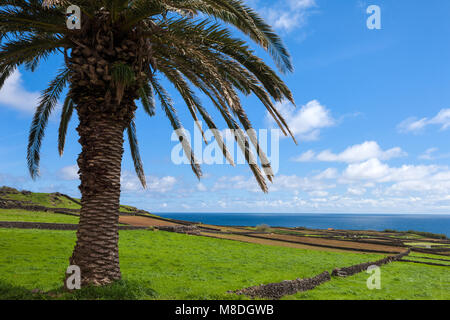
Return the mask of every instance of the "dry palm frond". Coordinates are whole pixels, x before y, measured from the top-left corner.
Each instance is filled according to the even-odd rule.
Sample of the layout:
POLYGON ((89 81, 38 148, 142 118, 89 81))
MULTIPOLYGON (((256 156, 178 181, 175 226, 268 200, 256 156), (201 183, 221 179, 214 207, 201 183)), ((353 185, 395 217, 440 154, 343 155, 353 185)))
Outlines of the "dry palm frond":
POLYGON ((62 5, 66 3, 66 1, 64 0, 44 0, 43 3, 43 7, 48 7, 46 8, 58 5, 62 5))

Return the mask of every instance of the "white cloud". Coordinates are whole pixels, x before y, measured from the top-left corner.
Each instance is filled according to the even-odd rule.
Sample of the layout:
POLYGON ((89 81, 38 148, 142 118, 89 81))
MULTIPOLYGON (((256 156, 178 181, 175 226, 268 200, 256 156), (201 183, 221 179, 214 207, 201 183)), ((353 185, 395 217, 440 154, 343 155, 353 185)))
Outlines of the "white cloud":
MULTIPOLYGON (((309 192, 320 191, 336 187, 334 184, 327 184, 317 179, 312 179, 295 175, 279 175, 274 177, 273 184, 269 184, 269 192, 285 191, 288 190, 296 192, 301 191, 309 192)), ((222 177, 218 179, 212 189, 213 191, 226 190, 243 190, 259 194, 261 190, 253 177, 237 176, 232 177, 222 177)))
POLYGON ((424 166, 422 165, 404 165, 400 167, 389 167, 388 165, 381 162, 377 159, 371 159, 361 163, 351 164, 345 169, 342 175, 342 182, 351 181, 368 180, 374 182, 380 183, 397 182, 429 179, 433 175, 443 168, 433 165, 424 166))
POLYGON ((387 193, 404 194, 409 194, 412 192, 418 192, 422 194, 425 193, 430 193, 430 192, 443 194, 447 196, 450 190, 450 180, 438 182, 431 180, 418 180, 404 181, 394 184, 386 190, 387 193))
POLYGON ((323 180, 328 179, 328 180, 337 178, 338 174, 337 170, 334 168, 328 168, 320 173, 314 177, 314 179, 321 180, 323 180))
POLYGON ((350 187, 347 189, 347 193, 351 194, 352 195, 361 196, 365 194, 366 193, 366 189, 364 188, 350 187))
POLYGON ((339 162, 352 163, 364 161, 371 159, 389 160, 389 159, 397 157, 405 156, 406 154, 401 148, 397 147, 384 151, 380 147, 376 141, 367 141, 362 144, 351 146, 339 154, 335 154, 328 150, 323 151, 317 154, 314 151, 310 150, 304 153, 294 160, 300 162, 318 161, 331 162, 339 162))
POLYGON ((121 185, 122 191, 127 192, 138 192, 161 193, 165 193, 171 191, 175 186, 177 182, 176 178, 171 176, 167 176, 160 178, 152 176, 146 176, 147 185, 147 189, 144 190, 136 174, 127 171, 123 171, 121 178, 121 185))
POLYGON ((265 7, 260 9, 261 14, 265 17, 269 24, 273 26, 275 29, 284 31, 289 32, 297 28, 303 27, 306 23, 306 19, 308 15, 308 10, 316 6, 315 0, 279 0, 269 7, 265 7))
MULTIPOLYGON (((316 100, 312 100, 305 105, 298 109, 294 108, 290 103, 286 102, 278 103, 276 106, 287 122, 287 123, 293 134, 301 140, 311 141, 319 139, 320 131, 321 129, 333 126, 336 122, 331 115, 330 111, 316 100)), ((272 124, 275 122, 268 116, 272 124)))
POLYGON ((294 159, 294 161, 301 162, 310 162, 315 160, 315 152, 313 150, 309 150, 303 153, 298 157, 294 159))
POLYGON ((442 109, 434 118, 429 121, 430 124, 441 125, 441 130, 445 130, 449 128, 450 128, 450 108, 448 109, 442 109))
POLYGON ((325 197, 329 195, 329 192, 325 191, 323 191, 317 190, 319 191, 314 191, 307 193, 312 197, 325 197))
POLYGON ((343 179, 356 180, 377 180, 387 176, 389 173, 389 166, 380 162, 378 159, 371 159, 365 162, 354 164, 349 165, 345 170, 343 174, 343 179))
POLYGON ((226 208, 227 206, 227 202, 220 200, 216 203, 222 208, 226 208))
POLYGON ((432 160, 436 158, 432 155, 439 150, 436 148, 428 148, 423 154, 419 156, 419 159, 426 160, 432 160))
POLYGON ((418 158, 422 160, 429 160, 446 159, 450 158, 450 153, 443 153, 435 154, 440 150, 437 148, 428 148, 423 154, 419 155, 419 157, 418 158))
POLYGON ((71 165, 73 166, 69 166, 62 168, 59 172, 59 176, 64 180, 72 181, 73 180, 78 180, 79 178, 78 169, 79 171, 78 165, 71 165))
POLYGON ((441 131, 450 128, 450 108, 448 109, 443 109, 434 117, 430 119, 428 118, 416 119, 418 118, 409 118, 400 123, 398 126, 399 131, 403 133, 410 133, 408 132, 418 133, 424 130, 427 126, 432 125, 437 125, 441 127, 441 131))
POLYGON ((21 73, 17 69, 6 81, 0 91, 0 105, 22 111, 33 112, 38 104, 40 95, 38 92, 31 92, 27 91, 24 87, 21 73))

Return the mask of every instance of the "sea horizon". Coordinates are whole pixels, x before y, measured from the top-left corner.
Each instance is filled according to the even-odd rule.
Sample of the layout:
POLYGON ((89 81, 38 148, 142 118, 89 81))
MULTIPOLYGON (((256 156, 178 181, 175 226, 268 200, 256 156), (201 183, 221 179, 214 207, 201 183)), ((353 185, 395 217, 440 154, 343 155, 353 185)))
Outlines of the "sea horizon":
POLYGON ((450 238, 450 214, 436 213, 431 214, 409 213, 365 213, 361 214, 355 213, 240 213, 234 212, 230 213, 222 212, 174 212, 170 213, 154 213, 167 218, 197 222, 205 224, 237 226, 256 226, 262 224, 266 224, 273 227, 303 227, 317 229, 329 229, 327 228, 350 230, 371 230, 382 231, 388 229, 402 231, 410 231, 410 230, 443 234, 450 238))

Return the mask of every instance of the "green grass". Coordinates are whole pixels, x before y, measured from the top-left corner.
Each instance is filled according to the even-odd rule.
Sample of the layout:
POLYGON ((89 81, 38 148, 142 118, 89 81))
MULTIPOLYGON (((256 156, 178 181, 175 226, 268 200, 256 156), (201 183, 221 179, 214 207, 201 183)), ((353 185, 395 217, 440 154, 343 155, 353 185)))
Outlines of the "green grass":
POLYGON ((323 284, 313 290, 297 294, 293 296, 285 297, 285 299, 306 299, 315 300, 320 299, 343 300, 398 300, 450 300, 450 273, 448 267, 430 266, 411 263, 395 262, 381 268, 381 290, 368 290, 366 282, 370 275, 364 272, 355 275, 347 278, 334 278, 329 282, 323 284))
MULTIPOLYGON (((6 199, 28 202, 31 205, 38 205, 50 208, 80 209, 81 207, 76 203, 63 196, 54 197, 54 194, 48 193, 32 193, 28 194, 16 193, 11 193, 1 196, 6 199)), ((134 207, 126 205, 121 205, 119 211, 125 213, 133 213, 138 209, 134 207)), ((77 201, 81 201, 80 199, 72 198, 77 201)))
POLYGON ((4 198, 13 200, 26 201, 32 202, 33 204, 48 207, 57 208, 80 209, 80 206, 74 202, 62 196, 57 197, 57 199, 53 201, 50 193, 35 193, 27 194, 17 193, 12 193, 4 196, 4 198))
MULTIPOLYGON (((141 231, 120 231, 120 257, 123 281, 109 288, 94 288, 83 290, 75 295, 64 294, 61 298, 79 298, 182 299, 240 299, 244 297, 227 294, 227 290, 234 290, 260 284, 313 276, 325 270, 331 271, 335 266, 345 266, 380 259, 380 255, 368 254, 328 252, 269 246, 163 232, 141 231)), ((48 298, 48 296, 31 295, 30 290, 37 289, 44 291, 57 290, 61 287, 65 269, 75 242, 75 232, 67 231, 0 229, 0 298, 6 299, 29 298, 48 298)))
POLYGON ((409 258, 414 257, 426 257, 438 259, 443 259, 450 260, 450 256, 441 255, 431 254, 424 253, 418 252, 411 252, 408 256, 409 258))
MULTIPOLYGON (((428 263, 442 264, 445 265, 450 266, 450 261, 433 260, 416 257, 411 257, 409 258, 405 258, 408 260, 421 262, 428 263)), ((450 274, 450 269, 448 271, 450 274)))
POLYGON ((428 247, 426 246, 435 247, 446 247, 449 245, 444 244, 429 242, 406 242, 405 244, 409 246, 418 247, 428 247))
MULTIPOLYGON (((100 288, 87 288, 72 294, 62 292, 61 286, 68 260, 75 243, 75 232, 67 231, 0 229, 0 299, 211 299, 242 299, 246 297, 227 294, 227 290, 234 290, 264 283, 277 282, 290 279, 311 277, 323 271, 368 261, 378 260, 381 256, 373 254, 339 253, 269 246, 163 232, 141 231, 120 231, 120 257, 123 280, 111 286, 100 288), (41 293, 31 294, 32 289, 55 292, 56 296, 41 293)), ((367 290, 366 282, 369 275, 364 272, 347 278, 335 278, 311 291, 295 294, 284 299, 450 299, 450 273, 447 267, 443 267, 397 262, 382 267, 382 290, 367 290)), ((418 255, 427 256, 420 253, 412 253, 415 260, 418 255)))
POLYGON ((67 215, 48 212, 32 212, 23 210, 15 209, 0 209, 0 221, 16 221, 31 222, 54 223, 62 223, 77 224, 79 220, 79 217, 67 215))
POLYGON ((135 207, 124 205, 120 205, 119 211, 122 212, 127 213, 131 213, 135 211, 136 209, 135 207))
POLYGON ((410 239, 414 240, 423 239, 424 237, 418 235, 412 234, 408 234, 410 235, 389 235, 389 237, 397 239, 406 240, 410 239))
MULTIPOLYGON (((434 258, 432 259, 427 259, 427 256, 424 254, 418 254, 414 255, 409 255, 409 256, 404 258, 404 259, 409 260, 428 263, 433 263, 446 265, 450 266, 450 257, 440 256, 434 255, 436 256, 429 255, 428 254, 429 258, 434 258), (447 260, 448 261, 436 260, 432 260, 434 259, 443 259, 447 260)), ((450 272, 450 269, 447 271, 450 272)))

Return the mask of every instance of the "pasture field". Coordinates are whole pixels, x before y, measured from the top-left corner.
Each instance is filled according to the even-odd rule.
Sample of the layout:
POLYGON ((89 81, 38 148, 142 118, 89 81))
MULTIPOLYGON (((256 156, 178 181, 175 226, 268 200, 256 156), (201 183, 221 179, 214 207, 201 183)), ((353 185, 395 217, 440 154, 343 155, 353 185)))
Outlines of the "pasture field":
MULTIPOLYGON (((330 271, 337 266, 342 267, 379 259, 382 255, 374 254, 331 252, 262 245, 159 231, 120 231, 120 256, 123 278, 121 282, 105 288, 87 288, 72 294, 64 293, 61 289, 61 284, 75 240, 75 231, 0 229, 0 298, 5 299, 207 299, 245 299, 226 292, 260 284, 313 276, 325 270, 330 271)), ((450 299, 450 281, 448 268, 398 262, 382 267, 383 290, 369 291, 366 286, 367 274, 362 273, 346 278, 335 278, 311 291, 289 296, 284 299, 450 299)))
MULTIPOLYGON (((120 230, 120 259, 123 279, 112 285, 100 288, 86 288, 70 293, 62 289, 64 274, 75 243, 75 231, 31 229, 0 228, 0 299, 187 299, 191 300, 218 299, 249 299, 228 292, 253 286, 315 276, 326 270, 331 273, 333 269, 381 259, 388 254, 394 254, 423 243, 435 245, 439 249, 428 249, 423 252, 412 252, 406 259, 417 262, 394 262, 381 268, 382 290, 368 290, 366 282, 369 275, 364 272, 345 278, 336 277, 312 290, 283 297, 285 299, 450 299, 450 256, 444 248, 450 244, 448 240, 429 239, 430 235, 389 231, 312 230, 304 228, 236 227, 205 225, 193 225, 199 232, 193 235, 162 231, 157 228, 169 227, 174 228, 192 223, 161 218, 136 208, 122 205, 120 223, 135 226, 145 226, 147 230, 120 230), (426 263, 442 264, 446 266, 434 266, 426 263), (443 255, 435 254, 442 251, 443 255)), ((69 214, 78 214, 78 200, 56 193, 51 194, 19 192, 10 188, 1 194, 0 201, 23 205, 23 209, 0 208, 0 221, 32 222, 78 224, 79 217, 69 214), (32 210, 32 205, 44 206, 45 211, 32 210), (61 208, 72 209, 68 214, 59 213, 61 208)))
POLYGON ((33 212, 17 209, 0 209, 0 221, 17 221, 30 222, 53 223, 62 223, 77 224, 80 217, 67 215, 48 212, 37 211, 33 212))
POLYGON ((80 209, 80 205, 70 200, 63 196, 54 194, 46 193, 19 193, 11 192, 2 196, 2 198, 5 199, 19 201, 26 203, 30 203, 46 207, 74 209, 80 209))
MULTIPOLYGON (((235 290, 259 284, 313 276, 325 270, 331 271, 335 266, 348 266, 353 264, 375 260, 382 256, 374 254, 340 253, 269 246, 158 231, 120 231, 120 256, 123 279, 122 286, 138 286, 140 294, 131 297, 126 295, 119 298, 158 299, 239 299, 243 297, 227 294, 227 290, 235 290)), ((13 299, 33 296, 29 293, 36 288, 45 292, 59 290, 69 258, 75 242, 75 231, 0 229, 0 297, 13 299)), ((73 296, 65 294, 60 298, 84 298, 82 291, 73 296)))
POLYGON ((381 289, 369 290, 366 285, 369 274, 363 272, 347 278, 333 278, 332 281, 325 283, 311 291, 297 293, 296 295, 283 297, 283 299, 321 300, 325 299, 336 300, 450 300, 450 273, 448 267, 432 266, 412 263, 400 262, 395 262, 381 267, 381 289))

